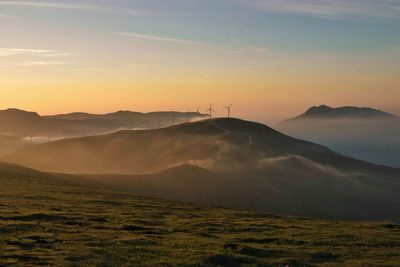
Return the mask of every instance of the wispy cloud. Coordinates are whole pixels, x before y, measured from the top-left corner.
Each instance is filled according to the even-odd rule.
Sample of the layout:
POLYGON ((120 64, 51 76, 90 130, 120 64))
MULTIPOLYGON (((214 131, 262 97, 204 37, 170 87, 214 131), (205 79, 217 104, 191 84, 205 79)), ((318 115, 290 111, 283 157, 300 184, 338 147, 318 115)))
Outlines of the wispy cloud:
POLYGON ((2 14, 0 14, 0 19, 15 19, 19 17, 16 16, 2 14))
POLYGON ((130 63, 132 64, 127 64, 126 67, 129 68, 141 68, 146 67, 144 68, 158 67, 162 65, 158 63, 130 63))
POLYGON ((67 1, 69 2, 61 1, 20 1, 16 0, 10 1, 0 1, 0 5, 7 6, 17 6, 35 8, 58 9, 70 10, 85 11, 90 11, 110 13, 116 13, 130 15, 139 15, 143 14, 148 13, 141 10, 136 10, 128 8, 124 8, 116 7, 112 2, 104 1, 92 1, 88 0, 84 1, 67 1))
POLYGON ((29 1, 0 1, 0 5, 17 6, 26 6, 40 8, 45 8, 66 9, 91 9, 94 7, 93 6, 85 4, 71 3, 63 3, 54 1, 52 2, 29 1))
POLYGON ((231 42, 235 44, 240 46, 239 47, 234 49, 223 49, 223 52, 234 54, 244 54, 249 53, 262 54, 269 53, 268 49, 267 49, 263 47, 256 46, 245 41, 234 38, 230 38, 230 42, 231 42))
POLYGON ((14 48, 0 48, 0 57, 12 56, 25 55, 35 56, 50 57, 58 57, 72 55, 71 53, 66 53, 54 50, 38 49, 15 48, 14 48))
POLYGON ((239 3, 261 10, 272 12, 299 14, 329 19, 341 18, 354 16, 373 17, 400 18, 400 0, 238 0, 239 3))
MULTIPOLYGON (((267 54, 272 54, 269 50, 265 48, 256 46, 242 41, 236 40, 232 40, 236 45, 230 47, 215 45, 206 42, 189 40, 185 39, 176 38, 154 35, 143 34, 128 32, 116 32, 115 34, 126 37, 133 38, 141 39, 160 43, 175 44, 181 46, 186 46, 190 48, 195 48, 197 52, 201 50, 198 49, 203 49, 209 52, 224 54, 239 55, 243 56, 267 54)), ((150 64, 150 66, 154 67, 154 64, 150 64)))
POLYGON ((30 61, 26 62, 17 63, 14 65, 23 66, 47 66, 60 65, 64 65, 68 64, 68 62, 56 61, 30 61))
POLYGON ((147 35, 129 32, 116 32, 116 34, 123 36, 135 38, 148 40, 162 42, 179 44, 183 45, 198 46, 204 46, 205 44, 198 42, 189 40, 173 38, 166 37, 153 35, 147 35))
POLYGON ((6 57, 11 59, 11 62, 9 59, 8 61, 11 65, 16 66, 42 66, 61 65, 65 65, 70 63, 58 60, 52 60, 50 59, 60 58, 71 55, 70 53, 66 53, 55 50, 41 49, 14 48, 0 48, 0 57, 6 57))

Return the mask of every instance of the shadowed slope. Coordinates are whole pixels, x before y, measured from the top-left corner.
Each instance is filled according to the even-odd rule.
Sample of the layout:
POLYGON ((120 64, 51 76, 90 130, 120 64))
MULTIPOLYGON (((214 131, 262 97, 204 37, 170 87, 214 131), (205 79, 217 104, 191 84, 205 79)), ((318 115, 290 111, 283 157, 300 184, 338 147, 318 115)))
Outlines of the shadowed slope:
POLYGON ((343 172, 331 167, 317 164, 310 160, 296 156, 290 156, 266 159, 247 173, 215 173, 198 167, 185 165, 172 168, 158 173, 142 175, 86 175, 91 180, 95 180, 119 190, 132 192, 137 194, 175 200, 209 204, 228 207, 257 210, 279 214, 288 214, 320 218, 362 220, 381 220, 385 219, 400 220, 400 212, 398 208, 400 201, 398 194, 400 187, 399 179, 393 177, 384 179, 371 175, 343 172))
POLYGON ((29 181, 33 183, 47 183, 65 185, 71 185, 72 183, 66 180, 60 178, 55 175, 50 174, 41 172, 36 170, 18 165, 0 162, 0 178, 5 180, 22 180, 25 182, 29 181))
POLYGON ((9 181, 18 182, 30 183, 33 185, 47 184, 65 186, 78 186, 101 187, 105 187, 102 183, 85 177, 67 174, 57 173, 48 173, 29 168, 19 165, 2 162, 0 162, 0 178, 5 182, 9 181))
POLYGON ((134 175, 87 175, 91 180, 95 180, 119 190, 123 190, 132 192, 136 194, 157 197, 167 199, 189 202, 210 204, 226 206, 232 206, 232 200, 235 196, 238 197, 235 192, 231 189, 235 187, 230 184, 232 180, 216 174, 200 167, 189 165, 180 165, 154 174, 134 175), (229 197, 223 191, 224 187, 229 193, 229 197))

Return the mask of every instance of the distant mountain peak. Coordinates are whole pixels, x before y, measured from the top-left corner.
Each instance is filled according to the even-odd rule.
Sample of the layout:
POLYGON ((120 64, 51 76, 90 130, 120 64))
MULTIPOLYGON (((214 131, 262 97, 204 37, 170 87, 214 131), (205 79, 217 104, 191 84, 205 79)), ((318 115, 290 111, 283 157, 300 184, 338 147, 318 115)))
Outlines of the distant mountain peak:
POLYGON ((326 105, 321 105, 319 106, 314 106, 310 108, 306 111, 306 115, 308 113, 314 112, 325 111, 330 111, 334 109, 334 108, 331 107, 326 105))
POLYGON ((363 107, 347 106, 334 108, 326 105, 321 105, 319 106, 314 106, 310 108, 304 113, 293 119, 305 119, 328 118, 357 118, 362 119, 362 118, 366 119, 371 118, 395 118, 396 116, 386 112, 376 109, 368 107, 363 107))
POLYGON ((39 118, 40 116, 38 113, 34 112, 27 111, 19 109, 13 108, 8 108, 10 109, 2 110, 1 109, 0 114, 5 114, 3 115, 9 116, 23 118, 30 119, 35 118, 39 118))
POLYGON ((110 114, 126 114, 137 113, 139 112, 135 112, 127 110, 121 110, 117 111, 113 113, 110 114))

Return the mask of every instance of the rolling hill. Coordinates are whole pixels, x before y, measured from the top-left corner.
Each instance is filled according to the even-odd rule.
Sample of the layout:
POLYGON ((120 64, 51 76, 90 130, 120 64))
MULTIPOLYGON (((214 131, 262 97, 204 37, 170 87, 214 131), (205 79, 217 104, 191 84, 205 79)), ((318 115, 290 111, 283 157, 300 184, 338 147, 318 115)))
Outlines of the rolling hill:
POLYGON ((400 117, 378 110, 370 108, 347 107, 333 108, 324 105, 317 107, 312 107, 300 116, 284 121, 277 126, 279 130, 285 133, 299 138, 326 145, 343 154, 379 164, 396 167, 400 167, 400 117))
MULTIPOLYGON (((301 156, 312 157, 328 156, 336 158, 338 156, 327 148, 318 145, 288 137, 264 125, 235 119, 215 119, 199 122, 182 124, 166 128, 144 131, 121 131, 105 135, 68 139, 30 146, 19 150, 8 156, 6 160, 43 170, 50 171, 76 173, 118 173, 122 174, 143 173, 148 173, 187 163, 214 169, 221 169, 225 168, 224 160, 235 161, 250 162, 263 156, 278 156, 284 154, 297 154, 301 156)), ((226 168, 232 168, 229 164, 226 168)))
POLYGON ((213 119, 191 123, 187 123, 161 129, 142 131, 122 131, 106 135, 62 140, 23 148, 5 158, 8 161, 51 172, 87 173, 89 178, 97 180, 111 187, 141 194, 183 201, 188 201, 268 212, 323 218, 363 220, 372 219, 383 219, 400 220, 399 204, 400 170, 368 163, 340 155, 323 146, 292 138, 261 124, 235 119, 213 119))
POLYGON ((24 146, 29 144, 29 141, 25 139, 19 137, 7 135, 1 135, 0 133, 0 157, 2 157, 24 146))
POLYGON ((235 267, 244 266, 398 266, 400 262, 398 255, 400 225, 387 222, 350 222, 315 220, 311 219, 281 216, 195 205, 137 196, 97 187, 83 186, 61 179, 57 175, 45 173, 15 165, 0 163, 0 266, 211 266, 235 267))
POLYGON ((78 112, 66 114, 48 116, 44 116, 44 118, 61 120, 86 122, 88 125, 92 124, 101 123, 110 127, 114 130, 125 128, 125 129, 142 128, 147 129, 164 127, 193 120, 207 118, 208 115, 195 112, 162 111, 145 113, 129 111, 118 111, 113 113, 101 114, 94 114, 78 112))
POLYGON ((22 137, 32 137, 45 139, 52 138, 58 138, 84 136, 102 134, 122 129, 145 128, 156 128, 168 126, 173 124, 207 117, 206 115, 195 112, 184 113, 180 112, 161 112, 143 113, 127 111, 119 111, 114 113, 104 114, 75 113, 50 116, 41 116, 34 112, 29 112, 17 109, 0 110, 0 134, 12 135, 22 137))

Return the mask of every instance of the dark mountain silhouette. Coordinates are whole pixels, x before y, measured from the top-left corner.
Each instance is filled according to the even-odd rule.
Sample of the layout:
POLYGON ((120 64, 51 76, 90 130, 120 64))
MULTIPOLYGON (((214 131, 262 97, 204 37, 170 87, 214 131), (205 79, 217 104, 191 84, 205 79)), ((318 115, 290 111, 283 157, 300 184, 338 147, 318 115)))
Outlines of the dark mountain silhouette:
POLYGON ((31 121, 34 120, 38 119, 41 117, 35 112, 30 112, 13 108, 9 108, 11 109, 2 110, 0 111, 0 115, 2 119, 17 120, 31 121))
POLYGON ((277 126, 280 131, 299 138, 326 145, 339 152, 350 156, 380 164, 396 167, 400 167, 400 117, 385 112, 370 108, 345 107, 339 108, 332 108, 325 106, 311 108, 303 114, 295 118, 284 121, 277 126))
POLYGON ((371 108, 365 107, 353 107, 351 106, 334 108, 324 105, 316 106, 312 107, 305 112, 301 115, 289 120, 310 119, 322 119, 327 118, 334 119, 332 118, 341 119, 348 119, 355 118, 359 119, 363 118, 368 119, 375 118, 373 119, 379 118, 383 118, 387 119, 389 118, 396 119, 394 118, 400 119, 400 118, 392 114, 386 112, 371 108))
POLYGON ((45 116, 45 118, 52 119, 58 119, 74 121, 78 121, 95 122, 113 125, 113 127, 128 128, 157 128, 160 126, 169 126, 175 123, 185 122, 188 120, 203 118, 207 118, 207 115, 194 112, 184 113, 186 112, 165 111, 144 113, 128 111, 116 111, 118 112, 103 114, 99 114, 81 113, 81 112, 57 115, 49 116, 45 116), (160 122, 161 125, 157 124, 160 122))
POLYGON ((6 160, 39 169, 53 172, 92 173, 86 177, 116 188, 140 194, 184 201, 190 201, 246 209, 251 209, 269 212, 338 219, 387 219, 400 220, 400 213, 398 206, 400 202, 400 170, 353 159, 338 154, 323 146, 289 137, 261 124, 235 119, 212 119, 191 123, 186 123, 161 129, 142 131, 125 131, 99 136, 69 139, 22 148, 6 158, 6 160))
POLYGON ((196 112, 185 113, 179 112, 161 112, 143 113, 127 111, 119 111, 114 113, 104 114, 74 113, 61 115, 47 116, 41 116, 34 112, 29 112, 16 109, 0 110, 0 134, 12 135, 22 137, 32 137, 45 139, 52 138, 74 137, 101 134, 122 129, 145 128, 155 128, 164 127, 189 120, 204 118, 207 116, 196 112))

